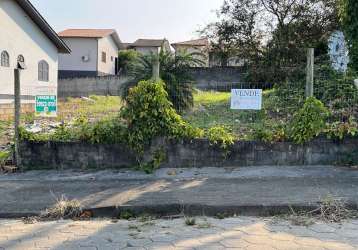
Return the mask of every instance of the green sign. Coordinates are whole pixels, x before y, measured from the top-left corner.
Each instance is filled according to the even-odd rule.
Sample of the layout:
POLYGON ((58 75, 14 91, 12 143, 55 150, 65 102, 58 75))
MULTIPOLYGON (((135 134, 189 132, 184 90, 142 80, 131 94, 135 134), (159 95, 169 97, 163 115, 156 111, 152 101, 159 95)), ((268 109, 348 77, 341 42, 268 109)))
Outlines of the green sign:
POLYGON ((36 96, 36 103, 35 110, 37 115, 44 116, 56 116, 57 110, 57 96, 53 95, 44 95, 40 96, 36 96))

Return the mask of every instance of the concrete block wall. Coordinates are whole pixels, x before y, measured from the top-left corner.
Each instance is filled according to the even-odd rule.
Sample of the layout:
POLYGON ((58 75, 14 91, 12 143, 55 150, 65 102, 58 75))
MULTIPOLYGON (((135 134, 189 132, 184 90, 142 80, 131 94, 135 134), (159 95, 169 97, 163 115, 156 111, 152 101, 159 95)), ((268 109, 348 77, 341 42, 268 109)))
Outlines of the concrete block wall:
MULTIPOLYGON (((132 80, 125 76, 102 76, 98 77, 87 77, 69 78, 59 79, 58 84, 58 98, 75 97, 80 97, 84 96, 87 97, 91 95, 107 95, 118 96, 124 83, 132 80)), ((202 68, 199 67, 195 68, 191 68, 189 72, 196 88, 204 90, 213 90, 228 91, 232 88, 248 88, 250 87, 241 83, 243 76, 243 69, 239 67, 220 67, 210 68, 204 67, 202 68)))
POLYGON ((75 97, 87 97, 91 95, 99 95, 104 96, 108 95, 112 96, 116 96, 120 95, 122 85, 130 80, 126 77, 122 76, 102 76, 100 77, 93 77, 73 78, 59 79, 58 84, 58 98, 75 97))
MULTIPOLYGON (((208 140, 176 141, 160 139, 153 143, 144 156, 145 159, 151 159, 154 151, 163 147, 166 158, 161 167, 220 167, 263 166, 291 166, 314 165, 332 165, 342 160, 348 154, 358 153, 358 138, 352 139, 348 139, 338 142, 322 138, 301 146, 290 142, 269 143, 250 141, 237 141, 231 148, 229 154, 226 155, 220 147, 212 146, 208 140)), ((52 169, 85 169, 94 168, 98 169, 115 168, 130 168, 137 165, 136 155, 125 145, 103 145, 78 142, 74 143, 61 143, 49 142, 43 143, 23 142, 20 149, 21 158, 25 168, 33 169, 37 169, 45 167, 52 169)))

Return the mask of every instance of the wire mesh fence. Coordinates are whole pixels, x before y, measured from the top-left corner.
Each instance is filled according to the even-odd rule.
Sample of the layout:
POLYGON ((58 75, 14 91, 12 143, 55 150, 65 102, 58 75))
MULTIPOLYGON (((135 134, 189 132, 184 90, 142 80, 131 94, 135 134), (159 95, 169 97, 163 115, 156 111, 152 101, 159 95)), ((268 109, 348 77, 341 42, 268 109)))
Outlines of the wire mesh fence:
MULTIPOLYGON (((265 130, 273 130, 278 131, 283 130, 292 120, 294 114, 303 106, 305 99, 306 71, 306 50, 302 49, 300 57, 287 59, 280 65, 269 65, 251 66, 238 82, 220 82, 208 84, 208 88, 199 89, 193 86, 193 93, 185 92, 184 96, 180 91, 174 93, 170 98, 173 103, 179 102, 183 99, 193 99, 193 105, 189 108, 178 108, 178 112, 182 115, 184 119, 194 126, 205 129, 215 126, 223 126, 227 128, 239 139, 252 139, 259 133, 265 130), (232 89, 262 89, 262 110, 231 110, 231 93, 232 89)), ((323 102, 331 113, 329 123, 345 123, 358 120, 358 87, 349 73, 341 73, 332 69, 331 64, 331 58, 324 56, 315 58, 314 85, 314 96, 323 102)), ((120 96, 94 96, 75 98, 57 99, 58 108, 56 117, 46 118, 36 116, 35 109, 36 85, 23 85, 21 90, 23 109, 26 114, 22 115, 23 124, 37 124, 47 126, 52 122, 63 122, 70 123, 78 117, 85 117, 91 120, 97 120, 107 117, 116 117, 125 103, 120 96)))

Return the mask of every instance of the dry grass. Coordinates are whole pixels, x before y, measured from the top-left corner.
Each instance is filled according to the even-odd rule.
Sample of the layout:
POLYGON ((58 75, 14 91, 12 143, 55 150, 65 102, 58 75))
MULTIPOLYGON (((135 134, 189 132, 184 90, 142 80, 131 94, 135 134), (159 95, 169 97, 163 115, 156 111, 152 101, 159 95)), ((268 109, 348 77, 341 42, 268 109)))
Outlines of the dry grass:
POLYGON ((345 220, 358 218, 358 212, 354 210, 349 209, 346 202, 340 199, 335 199, 329 195, 321 201, 317 209, 311 211, 305 212, 296 212, 291 206, 291 214, 283 217, 290 221, 293 225, 304 226, 308 226, 313 225, 318 219, 327 223, 340 223, 345 220))
POLYGON ((43 219, 57 220, 60 219, 71 219, 80 218, 82 214, 83 210, 81 204, 78 200, 71 200, 67 199, 64 195, 59 199, 57 199, 56 204, 52 207, 48 209, 43 213, 41 214, 40 218, 43 219))

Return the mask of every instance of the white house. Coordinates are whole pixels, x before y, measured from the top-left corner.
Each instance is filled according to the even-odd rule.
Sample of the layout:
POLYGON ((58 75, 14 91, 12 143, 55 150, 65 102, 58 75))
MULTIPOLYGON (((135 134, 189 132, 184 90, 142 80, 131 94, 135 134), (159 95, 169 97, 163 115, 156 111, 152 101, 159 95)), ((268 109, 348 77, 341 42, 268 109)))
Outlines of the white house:
POLYGON ((0 117, 4 111, 2 107, 10 107, 14 100, 14 70, 20 61, 26 65, 26 69, 21 71, 21 91, 23 103, 33 103, 35 95, 51 92, 53 95, 57 95, 58 63, 58 54, 63 53, 67 54, 70 53, 70 49, 65 43, 49 25, 46 21, 28 0, 0 0, 0 55, 1 59, 0 68, 0 106, 0 117))
POLYGON ((143 55, 156 54, 158 54, 163 50, 167 52, 170 52, 171 50, 169 41, 166 39, 139 39, 134 42, 135 43, 130 43, 124 44, 125 49, 132 49, 138 52, 143 55))
POLYGON ((66 43, 70 48, 72 52, 70 55, 59 55, 59 78, 76 77, 115 75, 117 74, 117 69, 118 51, 122 48, 122 44, 117 32, 113 29, 68 29, 59 33, 59 35, 66 43))

